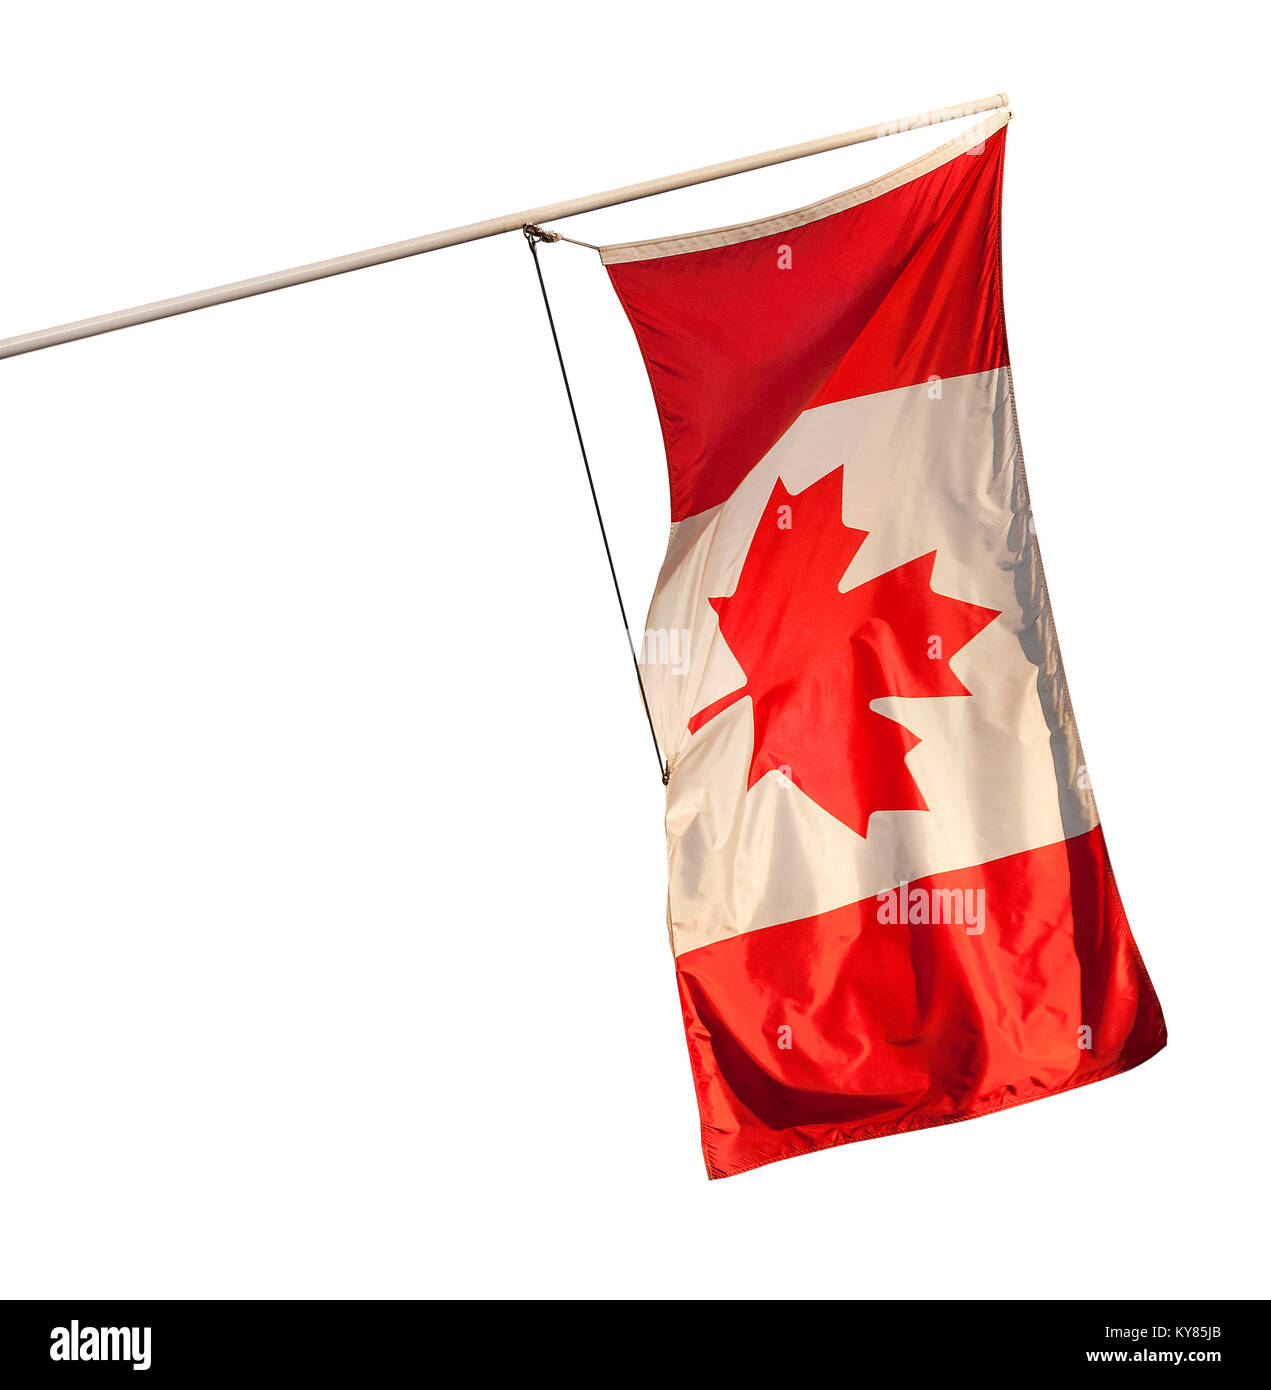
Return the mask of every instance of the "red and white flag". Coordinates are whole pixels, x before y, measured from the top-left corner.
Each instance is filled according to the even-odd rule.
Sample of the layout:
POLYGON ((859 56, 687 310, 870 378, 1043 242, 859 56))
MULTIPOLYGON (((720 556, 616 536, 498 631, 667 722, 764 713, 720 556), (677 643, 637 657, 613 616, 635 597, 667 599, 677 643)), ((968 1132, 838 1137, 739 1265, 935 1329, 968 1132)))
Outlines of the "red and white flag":
POLYGON ((747 225, 601 251, 643 353, 666 440, 673 527, 644 635, 642 670, 657 731, 668 758, 669 918, 709 1175, 717 1178, 811 1150, 987 1114, 1112 1075, 1143 1062, 1165 1044, 1164 1020, 1122 911, 1074 723, 1032 523, 1017 429, 1002 307, 999 237, 1006 112, 997 112, 966 135, 893 173, 815 206, 747 225))

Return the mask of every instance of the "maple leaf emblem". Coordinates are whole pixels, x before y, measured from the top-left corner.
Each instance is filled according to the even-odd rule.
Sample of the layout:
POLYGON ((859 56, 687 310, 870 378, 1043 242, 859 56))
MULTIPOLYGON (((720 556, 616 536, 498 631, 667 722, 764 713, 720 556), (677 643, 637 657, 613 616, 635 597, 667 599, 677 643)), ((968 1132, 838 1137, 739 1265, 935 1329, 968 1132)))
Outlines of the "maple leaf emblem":
POLYGON ((692 734, 744 696, 751 698, 754 736, 747 791, 770 771, 779 770, 819 805, 864 838, 874 811, 929 809, 904 759, 921 740, 903 725, 871 709, 871 701, 886 696, 919 697, 966 696, 971 693, 951 671, 948 660, 1000 614, 932 591, 934 550, 843 593, 838 587, 868 534, 842 523, 843 473, 842 467, 794 495, 778 477, 750 545, 734 593, 711 599, 723 637, 747 676, 744 686, 695 713, 687 726, 692 734))

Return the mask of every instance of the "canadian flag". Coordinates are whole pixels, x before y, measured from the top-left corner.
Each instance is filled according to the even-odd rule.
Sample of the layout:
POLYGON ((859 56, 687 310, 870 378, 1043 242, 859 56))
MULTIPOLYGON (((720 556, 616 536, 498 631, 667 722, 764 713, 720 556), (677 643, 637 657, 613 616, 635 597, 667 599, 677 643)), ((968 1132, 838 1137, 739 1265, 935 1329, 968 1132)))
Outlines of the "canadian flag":
POLYGON ((1032 522, 1018 436, 1002 308, 999 211, 1007 112, 995 113, 965 136, 868 185, 781 217, 694 235, 604 248, 601 254, 645 358, 667 448, 673 526, 643 638, 642 672, 668 769, 669 920, 709 1174, 716 1178, 821 1148, 982 1115, 1110 1076, 1141 1063, 1165 1045, 1164 1019, 1122 911, 1075 727, 1032 522))

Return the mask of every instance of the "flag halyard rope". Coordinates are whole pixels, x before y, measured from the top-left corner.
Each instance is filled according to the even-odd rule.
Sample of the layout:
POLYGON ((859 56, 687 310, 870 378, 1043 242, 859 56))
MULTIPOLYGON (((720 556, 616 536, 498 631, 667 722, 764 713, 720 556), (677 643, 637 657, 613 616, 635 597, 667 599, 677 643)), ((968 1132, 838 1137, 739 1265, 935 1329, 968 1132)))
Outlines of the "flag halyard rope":
POLYGON ((585 443, 537 250, 538 243, 566 240, 560 233, 547 231, 533 224, 526 223, 522 229, 531 252, 580 452, 633 664, 641 698, 653 743, 663 786, 669 782, 669 765, 663 758, 641 673, 639 659, 633 639, 585 443))

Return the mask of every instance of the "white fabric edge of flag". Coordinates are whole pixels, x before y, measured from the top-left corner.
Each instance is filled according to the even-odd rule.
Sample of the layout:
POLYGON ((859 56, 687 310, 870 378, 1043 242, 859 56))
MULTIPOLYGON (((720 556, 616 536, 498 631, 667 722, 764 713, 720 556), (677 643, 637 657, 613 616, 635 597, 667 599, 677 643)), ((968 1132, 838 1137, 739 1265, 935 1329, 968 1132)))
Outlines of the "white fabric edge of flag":
POLYGON ((748 223, 640 242, 609 245, 598 248, 603 263, 607 265, 642 261, 732 245, 793 229, 857 206, 902 186, 947 163, 981 144, 1011 119, 1011 110, 1004 108, 994 112, 944 144, 907 164, 856 187, 796 210, 748 223))

